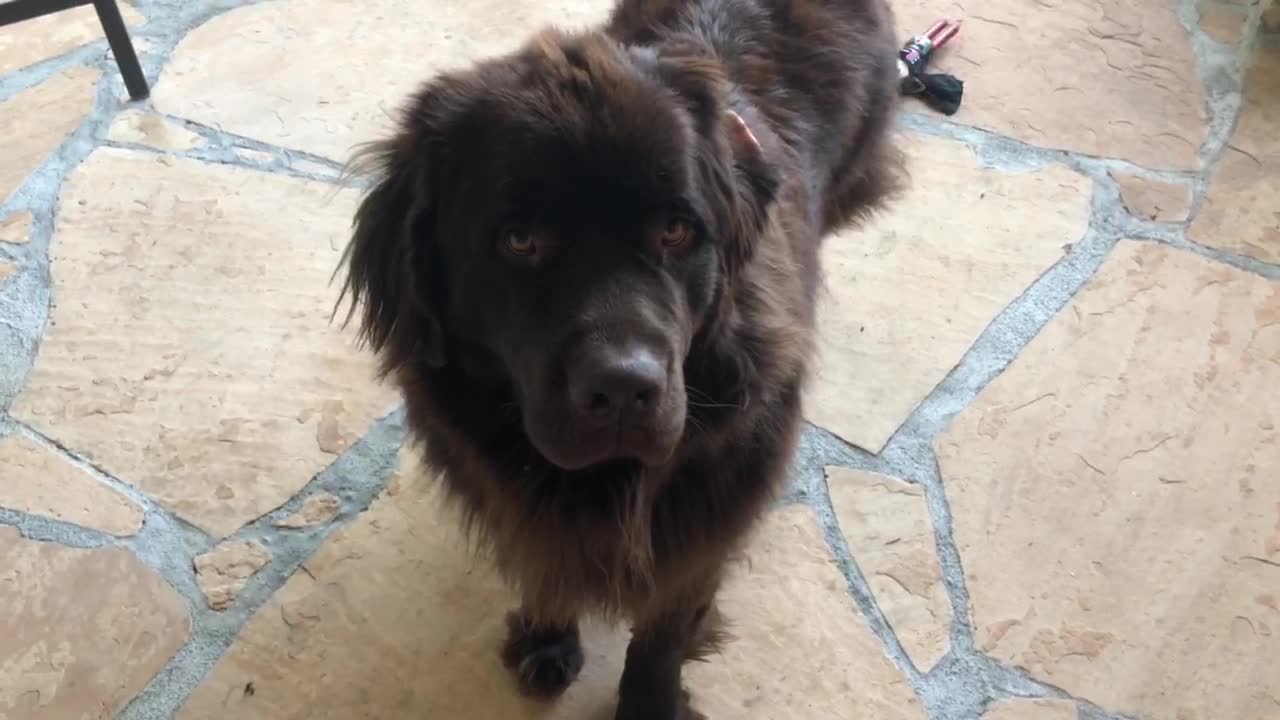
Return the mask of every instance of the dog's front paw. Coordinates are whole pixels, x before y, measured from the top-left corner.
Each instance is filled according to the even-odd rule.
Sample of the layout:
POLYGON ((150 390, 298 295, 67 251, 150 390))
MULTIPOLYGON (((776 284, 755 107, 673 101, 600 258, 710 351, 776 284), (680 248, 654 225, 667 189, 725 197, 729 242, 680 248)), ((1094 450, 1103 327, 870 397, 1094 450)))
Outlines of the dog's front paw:
POLYGON ((527 696, 547 700, 557 698, 578 677, 585 662, 577 626, 551 629, 534 627, 528 618, 519 613, 511 613, 507 618, 509 633, 502 655, 504 663, 515 675, 520 691, 527 696))

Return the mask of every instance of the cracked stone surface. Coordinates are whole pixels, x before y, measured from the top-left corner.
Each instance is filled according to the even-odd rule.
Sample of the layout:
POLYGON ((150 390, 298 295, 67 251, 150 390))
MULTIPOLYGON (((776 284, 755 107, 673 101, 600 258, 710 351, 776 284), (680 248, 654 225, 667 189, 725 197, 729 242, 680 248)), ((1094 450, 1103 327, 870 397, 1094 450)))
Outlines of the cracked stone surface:
POLYGON ((83 469, 74 466, 69 461, 25 436, 15 435, 0 439, 0 465, 4 470, 3 482, 0 486, 0 507, 59 520, 118 536, 135 535, 143 523, 143 509, 126 496, 106 485, 83 469))
MULTIPOLYGON (((790 486, 748 547, 721 599, 738 640, 687 677, 711 720, 802 720, 855 717, 926 720, 1276 720, 1280 624, 1280 456, 1274 388, 1280 387, 1280 139, 1280 32, 1273 0, 994 1, 894 3, 903 39, 943 17, 964 19, 962 35, 931 64, 967 82, 961 112, 945 119, 909 98, 898 123, 914 183, 900 203, 865 227, 828 239, 820 312, 821 354, 790 486)), ((343 0, 131 0, 123 9, 152 88, 152 99, 130 103, 90 7, 0 29, 0 271, 0 433, 0 720, 278 720, 376 718, 605 720, 611 716, 627 633, 588 621, 586 674, 555 707, 524 703, 497 659, 509 597, 484 562, 468 554, 425 474, 401 462, 405 419, 392 390, 371 380, 372 361, 329 316, 337 291, 329 279, 348 234, 356 191, 340 177, 353 146, 374 139, 407 93, 435 72, 516 46, 548 22, 574 27, 606 16, 612 1, 368 0, 356 14, 343 0)))
POLYGON ((896 206, 865 228, 836 235, 823 246, 826 280, 819 314, 821 359, 807 397, 809 419, 863 449, 878 452, 912 411, 960 359, 996 314, 1063 256, 1063 247, 1079 240, 1088 226, 1090 179, 1060 166, 1019 172, 985 168, 971 147, 953 140, 910 133, 901 140, 910 151, 910 173, 930 180, 915 183, 896 206))
POLYGON ((29 242, 32 217, 30 212, 19 212, 0 218, 0 242, 15 245, 24 245, 29 242))
POLYGON ((337 262, 352 209, 351 193, 309 182, 222 165, 113 149, 100 149, 72 174, 63 190, 51 265, 56 299, 49 327, 25 389, 14 402, 12 414, 154 497, 197 526, 220 538, 286 501, 392 405, 393 394, 372 382, 372 362, 329 322, 333 299, 327 282, 337 262))
POLYGON ((1117 184, 1123 204, 1130 213, 1139 218, 1159 222, 1183 222, 1188 218, 1193 202, 1193 190, 1190 184, 1185 182, 1172 182, 1154 179, 1131 173, 1112 171, 1108 174, 1117 184))
POLYGON ((1269 263, 1280 263, 1280 212, 1274 198, 1280 196, 1280 135, 1275 131, 1280 125, 1280 46, 1259 48, 1256 52, 1246 88, 1240 118, 1222 159, 1212 176, 1205 204, 1189 231, 1191 238, 1201 243, 1243 254, 1269 263))
POLYGON ((747 554, 747 567, 731 577, 720 598, 720 607, 733 625, 734 641, 712 663, 692 665, 688 670, 689 686, 699 699, 699 708, 711 716, 746 720, 801 720, 818 717, 873 717, 888 720, 913 720, 927 717, 908 683, 884 654, 875 637, 855 621, 856 609, 844 592, 844 579, 833 565, 820 528, 807 508, 791 508, 779 511, 763 524, 747 554), (811 622, 815 616, 833 619, 824 626, 811 622))
MULTIPOLYGON (((102 28, 93 6, 83 6, 0 28, 0 73, 9 72, 62 54, 70 50, 94 41, 105 41, 102 28)), ((127 25, 135 29, 144 19, 141 13, 130 3, 121 1, 118 6, 127 25)))
POLYGON ((218 611, 227 609, 245 587, 252 576, 266 566, 271 561, 271 555, 259 541, 228 541, 206 553, 195 558, 194 564, 197 581, 211 609, 218 611))
POLYGON ((192 149, 202 144, 203 140, 199 135, 156 115, 150 114, 135 110, 121 112, 111 124, 108 131, 108 139, 115 142, 144 145, 158 149, 179 151, 192 149))
POLYGON ((952 614, 935 551, 933 528, 925 502, 923 487, 880 474, 846 468, 827 468, 827 482, 832 504, 851 553, 863 572, 885 615, 916 666, 925 672, 934 666, 948 650, 952 614))
POLYGON ((1012 699, 998 702, 992 705, 983 716, 983 720, 1076 720, 1079 714, 1074 702, 1052 699, 1012 699))
POLYGON ((112 717, 162 668, 188 636, 188 616, 182 598, 127 551, 119 548, 84 550, 23 539, 15 528, 0 527, 0 616, 5 617, 5 632, 0 635, 0 716, 21 720, 40 718, 94 719, 112 717))
POLYGON ((1204 95, 1189 34, 1180 22, 1174 4, 1165 0, 1083 0, 1079 2, 1025 2, 1021 0, 992 0, 973 7, 945 0, 894 4, 901 37, 923 32, 941 17, 959 17, 965 22, 956 50, 945 49, 929 67, 954 74, 966 81, 964 103, 955 119, 1039 146, 1127 160, 1151 169, 1192 170, 1200 168, 1198 152, 1206 137, 1204 95))
POLYGON ((67 136, 80 125, 90 110, 100 72, 87 68, 70 68, 40 83, 17 93, 0 104, 0 156, 5 160, 0 166, 0 202, 15 191, 29 173, 37 169, 67 136))
POLYGON ((275 523, 276 527, 296 529, 328 523, 336 517, 340 509, 340 499, 328 493, 319 493, 304 500, 301 507, 298 511, 275 523))
POLYGON ((1097 276, 977 399, 939 440, 938 454, 966 572, 979 647, 1103 708, 1138 716, 1161 718, 1268 718, 1280 704, 1280 680, 1268 659, 1280 656, 1280 483, 1280 405, 1258 401, 1280 388, 1280 285, 1170 248, 1122 241, 1097 276))
POLYGON ((155 91, 155 105, 162 111, 284 147, 306 150, 343 163, 355 145, 385 129, 403 97, 435 70, 458 67, 471 59, 516 48, 530 31, 550 22, 573 28, 605 17, 612 4, 607 0, 583 0, 561 3, 514 3, 497 1, 450 0, 426 4, 407 0, 369 0, 356 15, 344 0, 287 0, 248 6, 222 15, 190 33, 177 48, 155 91), (495 27, 523 28, 523 33, 494 32, 495 27), (345 51, 333 52, 336 43, 345 51))

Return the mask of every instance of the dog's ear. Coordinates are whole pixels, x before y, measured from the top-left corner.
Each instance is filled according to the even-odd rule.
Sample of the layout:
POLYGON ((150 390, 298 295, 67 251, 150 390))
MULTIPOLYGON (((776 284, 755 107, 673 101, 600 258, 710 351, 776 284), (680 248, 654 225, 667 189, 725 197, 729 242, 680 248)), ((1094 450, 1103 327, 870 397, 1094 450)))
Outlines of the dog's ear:
POLYGON ((779 187, 779 174, 769 161, 759 138, 750 128, 749 121, 732 109, 728 94, 730 85, 717 62, 693 50, 688 53, 674 52, 659 58, 658 69, 664 83, 680 97, 693 119, 697 145, 694 149, 694 164, 721 238, 727 271, 732 276, 749 261, 754 253, 779 187))
POLYGON ((756 244, 768 221, 769 210, 776 197, 780 182, 778 171, 766 158, 761 143, 744 118, 732 109, 725 109, 719 115, 722 136, 729 147, 736 200, 736 220, 738 241, 728 248, 729 262, 735 269, 746 263, 754 253, 756 244))
POLYGON ((414 360, 436 369, 446 363, 445 333, 433 298, 443 297, 443 288, 434 287, 437 186, 432 180, 441 176, 439 149, 445 128, 442 115, 423 106, 433 100, 430 90, 413 98, 395 136, 363 147, 354 158, 352 168, 371 173, 375 182, 363 197, 355 213, 352 238, 343 255, 339 270, 345 269, 346 277, 338 302, 350 301, 346 322, 359 314, 359 339, 382 357, 382 374, 414 360))

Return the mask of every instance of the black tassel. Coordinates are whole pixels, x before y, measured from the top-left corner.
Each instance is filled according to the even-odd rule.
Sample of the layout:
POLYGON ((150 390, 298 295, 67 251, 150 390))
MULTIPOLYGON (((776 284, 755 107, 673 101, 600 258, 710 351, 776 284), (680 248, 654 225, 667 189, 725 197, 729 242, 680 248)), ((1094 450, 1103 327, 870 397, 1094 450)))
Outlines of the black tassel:
POLYGON ((925 73, 921 72, 904 78, 901 84, 901 91, 903 95, 918 97, 933 109, 949 116, 953 115, 958 111, 963 97, 964 83, 959 79, 946 73, 925 73))

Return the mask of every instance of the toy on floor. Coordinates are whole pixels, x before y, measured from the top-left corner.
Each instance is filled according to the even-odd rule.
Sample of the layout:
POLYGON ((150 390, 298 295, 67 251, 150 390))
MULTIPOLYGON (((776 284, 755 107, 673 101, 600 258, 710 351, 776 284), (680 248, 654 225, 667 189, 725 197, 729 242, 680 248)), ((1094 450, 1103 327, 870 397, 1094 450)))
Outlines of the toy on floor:
POLYGON ((942 73, 926 73, 925 69, 933 52, 942 47, 955 37, 960 29, 960 21, 939 20, 924 33, 914 37, 899 50, 898 67, 901 81, 900 90, 903 95, 918 97, 932 108, 950 116, 959 109, 963 93, 963 82, 951 75, 942 73))

